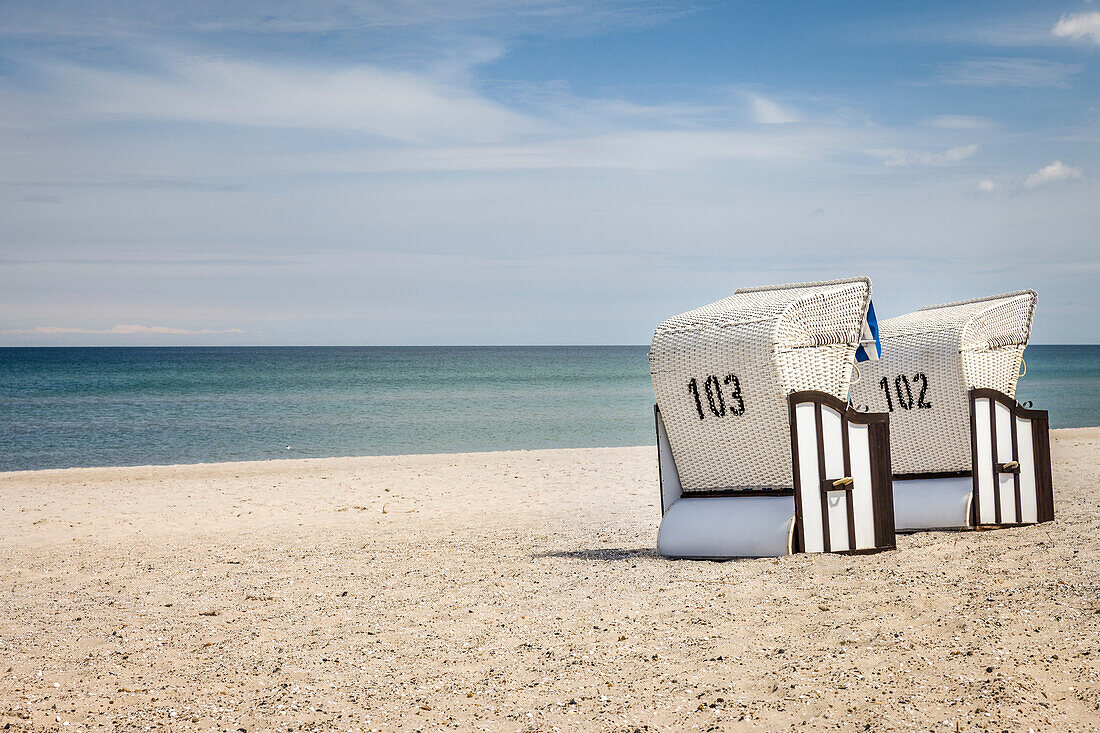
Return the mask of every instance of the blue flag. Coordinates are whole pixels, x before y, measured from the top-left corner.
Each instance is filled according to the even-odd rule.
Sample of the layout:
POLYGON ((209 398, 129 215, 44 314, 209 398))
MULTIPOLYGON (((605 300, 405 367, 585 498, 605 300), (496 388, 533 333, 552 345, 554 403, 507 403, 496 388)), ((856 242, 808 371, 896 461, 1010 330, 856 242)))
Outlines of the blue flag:
POLYGON ((873 302, 869 302, 868 310, 862 328, 860 343, 856 351, 856 361, 861 362, 873 360, 878 360, 881 356, 881 345, 877 320, 874 309, 873 302))

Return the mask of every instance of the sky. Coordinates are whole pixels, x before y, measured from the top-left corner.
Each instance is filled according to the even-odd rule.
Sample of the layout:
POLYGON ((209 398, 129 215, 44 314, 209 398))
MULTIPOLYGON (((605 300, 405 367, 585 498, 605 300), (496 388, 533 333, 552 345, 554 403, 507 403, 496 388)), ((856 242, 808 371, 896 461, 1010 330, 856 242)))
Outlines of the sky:
POLYGON ((927 305, 1025 288, 1039 291, 1034 343, 1100 343, 1100 2, 664 2, 657 0, 402 0, 165 2, 161 0, 6 0, 0 4, 0 345, 381 344, 645 344, 664 318, 729 295, 738 287, 870 275, 880 318, 927 305))

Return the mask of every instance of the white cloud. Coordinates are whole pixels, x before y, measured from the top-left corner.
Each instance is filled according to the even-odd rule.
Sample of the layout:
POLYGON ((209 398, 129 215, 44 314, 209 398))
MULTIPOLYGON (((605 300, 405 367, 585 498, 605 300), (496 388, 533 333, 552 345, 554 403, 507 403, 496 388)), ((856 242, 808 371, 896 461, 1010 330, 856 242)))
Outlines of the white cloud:
POLYGON ((940 45, 947 44, 972 47, 976 45, 1009 48, 1051 45, 1051 10, 1045 6, 1053 3, 1033 3, 1031 8, 1017 7, 1010 11, 1004 3, 997 5, 990 4, 990 10, 962 13, 928 13, 926 21, 910 15, 905 23, 899 23, 888 30, 882 29, 882 40, 889 42, 915 42, 940 45))
POLYGON ((787 124, 801 121, 800 116, 794 111, 778 104, 772 100, 760 95, 752 94, 749 98, 754 120, 761 124, 787 124))
POLYGON ((156 74, 112 71, 84 66, 56 65, 47 69, 55 88, 67 96, 70 115, 83 121, 170 120, 275 128, 327 129, 360 132, 403 143, 490 142, 531 133, 543 128, 538 121, 506 108, 469 89, 411 73, 393 71, 370 65, 338 68, 264 64, 250 61, 194 57, 168 60, 168 70, 156 74))
POLYGON ((1070 77, 1086 68, 1082 64, 1068 64, 1046 60, 1023 58, 992 58, 954 62, 941 66, 936 79, 940 84, 989 87, 1009 86, 1026 87, 1045 87, 1068 88, 1070 77))
POLYGON ((576 95, 567 81, 558 79, 546 82, 499 81, 490 83, 482 93, 497 100, 511 109, 534 116, 559 129, 571 129, 575 134, 590 131, 605 131, 610 125, 636 128, 640 126, 655 126, 667 128, 696 128, 712 120, 727 120, 736 112, 729 103, 687 103, 672 101, 648 104, 635 102, 621 97, 594 98, 576 95))
POLYGON ((1091 39, 1092 43, 1100 44, 1100 12, 1076 13, 1063 16, 1053 28, 1053 36, 1077 40, 1082 39, 1091 39))
MULTIPOLYGON (((94 144, 77 156, 82 137, 68 136, 69 149, 43 143, 35 154, 33 168, 22 173, 34 180, 110 181, 113 176, 145 184, 164 179, 184 183, 197 174, 212 180, 259 175, 545 169, 589 169, 670 170, 738 160, 817 160, 897 139, 898 135, 884 128, 825 125, 782 125, 800 119, 797 113, 755 93, 721 104, 668 103, 645 105, 621 99, 594 99, 575 96, 565 82, 540 85, 504 85, 494 89, 501 102, 465 81, 384 69, 375 65, 319 67, 237 60, 177 56, 163 59, 160 73, 112 70, 59 63, 40 67, 51 83, 49 90, 30 97, 0 82, 0 110, 22 110, 10 127, 33 131, 38 141, 59 123, 196 122, 277 130, 307 142, 256 155, 237 146, 226 155, 184 155, 182 150, 138 149, 138 145, 102 151, 94 144), (760 127, 737 125, 730 120, 743 115, 743 99, 749 99, 760 127), (339 145, 316 145, 313 130, 340 133, 339 145)), ((27 158, 27 135, 4 135, 0 124, 0 154, 7 147, 27 158)), ((238 134, 226 131, 202 131, 203 139, 238 134)))
POLYGON ((920 151, 912 151, 892 149, 874 149, 866 152, 871 155, 882 159, 885 166, 892 167, 925 166, 940 166, 953 164, 969 158, 976 154, 980 147, 976 144, 958 146, 936 153, 920 151))
POLYGON ((739 161, 748 161, 784 164, 818 161, 865 146, 873 132, 837 130, 825 127, 801 128, 769 128, 765 131, 729 129, 697 130, 620 130, 600 134, 555 138, 537 141, 483 145, 420 147, 409 150, 393 148, 292 156, 270 161, 274 169, 307 170, 340 173, 518 170, 582 170, 586 169, 652 171, 696 170, 739 161))
POLYGON ((1033 188, 1048 184, 1072 180, 1079 180, 1085 178, 1082 169, 1069 166, 1059 160, 1055 161, 1030 175, 1025 182, 1026 188, 1033 188))
POLYGON ((120 324, 108 329, 91 329, 76 327, 38 326, 28 329, 10 329, 2 332, 12 334, 35 334, 48 335, 71 334, 95 335, 195 335, 234 334, 244 334, 243 330, 235 328, 218 330, 208 329, 184 329, 161 326, 129 325, 120 324))
POLYGON ((989 193, 995 190, 999 187, 998 183, 992 180, 987 179, 979 182, 977 186, 977 190, 983 193, 989 193))
POLYGON ((943 129, 972 130, 983 129, 987 129, 993 126, 993 121, 986 117, 966 115, 942 115, 933 117, 927 119, 924 123, 930 126, 943 129))

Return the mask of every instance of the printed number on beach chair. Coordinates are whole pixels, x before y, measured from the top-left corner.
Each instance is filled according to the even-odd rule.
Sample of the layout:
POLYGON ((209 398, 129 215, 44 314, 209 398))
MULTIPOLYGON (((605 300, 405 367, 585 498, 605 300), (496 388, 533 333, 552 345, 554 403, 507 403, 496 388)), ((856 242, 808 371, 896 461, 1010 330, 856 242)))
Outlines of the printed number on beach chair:
POLYGON ((806 552, 870 552, 894 547, 894 526, 889 449, 888 415, 881 413, 858 413, 836 397, 822 392, 805 391, 793 393, 789 398, 795 489, 797 549, 806 552))
POLYGON ((1050 459, 1048 415, 1047 411, 1026 409, 1005 394, 993 389, 971 389, 970 394, 971 432, 974 459, 972 517, 973 525, 1009 525, 1052 521, 1054 515, 1050 459))

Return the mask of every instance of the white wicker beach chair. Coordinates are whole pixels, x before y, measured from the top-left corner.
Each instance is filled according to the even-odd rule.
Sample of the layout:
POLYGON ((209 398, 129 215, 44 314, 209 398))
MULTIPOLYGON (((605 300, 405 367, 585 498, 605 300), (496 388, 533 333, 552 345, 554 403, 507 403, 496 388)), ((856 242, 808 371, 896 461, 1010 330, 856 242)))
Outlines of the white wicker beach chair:
POLYGON ((930 307, 879 323, 884 355, 880 361, 860 366, 861 377, 850 393, 853 404, 890 412, 890 439, 894 485, 895 524, 899 531, 1033 523, 1053 520, 1053 509, 1047 412, 1021 407, 1014 398, 1024 350, 1029 339, 1036 300, 1036 292, 1028 290, 930 307))
POLYGON ((667 320, 655 331, 649 357, 657 405, 655 409, 663 516, 657 550, 665 556, 715 559, 751 556, 774 556, 797 552, 867 552, 894 547, 887 414, 856 414, 846 402, 853 364, 870 303, 871 285, 866 277, 847 280, 737 290, 734 295, 667 320))

